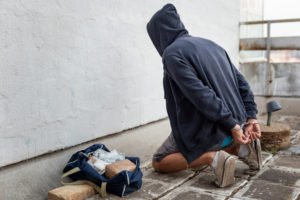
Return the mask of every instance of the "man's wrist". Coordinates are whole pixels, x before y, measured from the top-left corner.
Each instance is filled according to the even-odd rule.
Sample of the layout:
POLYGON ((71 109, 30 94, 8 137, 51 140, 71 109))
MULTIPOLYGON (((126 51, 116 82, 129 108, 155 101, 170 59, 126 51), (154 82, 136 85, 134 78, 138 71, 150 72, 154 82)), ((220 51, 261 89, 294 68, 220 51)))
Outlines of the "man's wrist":
POLYGON ((236 124, 231 130, 231 132, 237 132, 241 130, 242 129, 239 124, 236 124))
POLYGON ((254 124, 258 123, 257 119, 248 119, 246 124, 254 124))
POLYGON ((255 116, 248 116, 247 119, 247 121, 252 120, 257 120, 257 117, 255 116))
POLYGON ((244 125, 245 128, 249 126, 253 127, 251 126, 258 124, 259 124, 257 120, 251 119, 252 120, 248 120, 244 125))

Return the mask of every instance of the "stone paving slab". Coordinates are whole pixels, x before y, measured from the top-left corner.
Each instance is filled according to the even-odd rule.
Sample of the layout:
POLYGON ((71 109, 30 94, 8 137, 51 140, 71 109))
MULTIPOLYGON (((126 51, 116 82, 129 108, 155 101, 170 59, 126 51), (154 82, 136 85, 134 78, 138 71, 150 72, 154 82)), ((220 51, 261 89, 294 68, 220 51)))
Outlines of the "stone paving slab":
POLYGON ((267 164, 270 166, 279 166, 291 168, 300 168, 300 155, 292 155, 288 156, 286 155, 279 155, 281 154, 274 156, 272 160, 267 164))
POLYGON ((164 182, 169 184, 170 185, 174 184, 175 185, 176 185, 183 182, 188 179, 195 175, 195 172, 191 171, 192 170, 187 170, 175 173, 164 174, 156 172, 152 169, 149 169, 144 172, 144 176, 143 179, 148 179, 148 180, 164 182))
POLYGON ((295 138, 292 142, 292 146, 288 149, 286 150, 290 152, 291 152, 292 155, 300 155, 300 137, 295 138))
POLYGON ((299 155, 300 157, 300 145, 294 145, 285 150, 279 152, 278 154, 281 155, 288 155, 286 156, 293 155, 299 155))
POLYGON ((227 200, 241 200, 243 199, 237 198, 230 198, 227 200))
POLYGON ((285 186, 298 187, 300 188, 300 169, 296 169, 281 167, 267 167, 259 172, 253 179, 258 179, 271 182, 274 183, 280 184, 285 186))
POLYGON ((203 192, 203 191, 195 189, 195 188, 184 187, 184 188, 181 187, 176 189, 167 195, 159 199, 162 200, 200 200, 198 199, 205 200, 225 200, 226 198, 226 196, 220 196, 215 194, 203 192))
POLYGON ((300 139, 300 131, 298 130, 291 130, 290 138, 291 140, 292 145, 294 143, 292 142, 298 139, 300 139))
MULTIPOLYGON (((187 181, 188 180, 192 177, 195 176, 195 172, 188 170, 176 173, 168 174, 160 174, 156 172, 151 168, 144 171, 142 172, 144 173, 143 180, 143 184, 141 189, 137 191, 122 198, 115 195, 111 194, 106 198, 104 199, 109 200, 119 200, 123 199, 138 200, 145 200, 156 199, 161 196, 187 181)), ((103 198, 100 198, 99 195, 94 196, 86 200, 103 200, 103 198)))
POLYGON ((293 146, 294 145, 300 145, 300 135, 299 137, 300 133, 300 132, 298 132, 297 137, 293 138, 291 142, 293 146))
MULTIPOLYGON (((243 173, 249 167, 237 159, 236 171, 235 174, 236 178, 236 182, 233 186, 226 188, 217 188, 212 181, 216 178, 209 167, 202 171, 196 173, 190 170, 171 174, 162 174, 155 172, 152 168, 144 170, 143 187, 138 191, 123 198, 118 197, 110 194, 107 200, 119 200, 123 199, 142 200, 158 199, 167 200, 177 200, 181 199, 186 200, 200 199, 215 200, 222 200, 226 199, 235 200, 255 200, 259 199, 264 200, 291 200, 297 199, 300 192, 300 169, 295 169, 300 167, 300 156, 296 156, 277 155, 274 159, 272 154, 266 152, 262 152, 264 168, 256 176, 252 177, 243 173)), ((94 197, 87 200, 102 200, 98 195, 94 197)))
POLYGON ((300 194, 300 190, 299 188, 283 186, 283 185, 272 183, 268 181, 260 180, 252 180, 251 182, 244 187, 234 195, 235 198, 239 198, 245 200, 258 200, 256 199, 263 200, 296 200, 299 194, 300 194))
POLYGON ((131 198, 140 199, 150 199, 157 198, 173 189, 182 184, 194 176, 195 176, 195 172, 188 170, 176 173, 167 174, 163 174, 155 172, 153 169, 149 169, 144 172, 144 176, 143 180, 144 182, 143 187, 139 191, 129 195, 124 199, 133 199, 131 198))
POLYGON ((192 179, 187 182, 183 185, 185 187, 198 189, 197 190, 200 192, 212 193, 217 195, 224 196, 229 196, 235 191, 247 183, 248 181, 242 178, 240 178, 236 177, 235 184, 232 185, 232 186, 224 188, 220 188, 218 187, 214 184, 215 176, 213 173, 209 173, 203 172, 205 173, 201 173, 192 179))
POLYGON ((273 155, 270 153, 263 151, 262 152, 262 164, 263 166, 272 159, 273 155))

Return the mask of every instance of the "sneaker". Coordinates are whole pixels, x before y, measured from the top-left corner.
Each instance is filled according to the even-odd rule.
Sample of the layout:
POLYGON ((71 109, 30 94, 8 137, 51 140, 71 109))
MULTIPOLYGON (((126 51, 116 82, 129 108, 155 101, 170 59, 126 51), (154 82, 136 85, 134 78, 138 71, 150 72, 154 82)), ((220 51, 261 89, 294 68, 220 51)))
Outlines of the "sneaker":
POLYGON ((229 154, 224 151, 220 150, 219 153, 218 157, 217 164, 216 168, 213 168, 213 170, 216 176, 216 179, 215 184, 220 187, 222 188, 225 187, 232 185, 235 181, 234 173, 235 171, 235 158, 229 154))
POLYGON ((251 143, 246 146, 248 146, 249 154, 244 158, 239 158, 248 165, 250 169, 251 170, 256 171, 254 170, 258 171, 262 168, 262 164, 261 147, 260 141, 258 138, 251 143))

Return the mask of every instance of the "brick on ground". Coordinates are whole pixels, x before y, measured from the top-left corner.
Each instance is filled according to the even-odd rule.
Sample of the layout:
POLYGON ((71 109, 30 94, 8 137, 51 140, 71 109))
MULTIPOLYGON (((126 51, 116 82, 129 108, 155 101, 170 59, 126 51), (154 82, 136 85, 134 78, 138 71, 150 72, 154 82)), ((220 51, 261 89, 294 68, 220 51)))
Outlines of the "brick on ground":
POLYGON ((86 185, 66 185, 68 186, 64 186, 56 188, 48 192, 48 200, 84 200, 94 195, 95 195, 95 191, 92 186, 86 185))

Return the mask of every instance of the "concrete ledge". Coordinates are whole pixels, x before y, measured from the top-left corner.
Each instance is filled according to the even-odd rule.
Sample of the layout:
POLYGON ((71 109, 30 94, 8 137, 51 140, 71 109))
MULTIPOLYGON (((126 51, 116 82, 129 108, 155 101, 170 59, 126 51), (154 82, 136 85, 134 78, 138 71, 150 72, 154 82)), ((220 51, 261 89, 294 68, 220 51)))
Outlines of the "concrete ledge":
MULTIPOLYGON (((292 37, 271 37, 270 40, 270 48, 273 50, 299 50, 300 48, 300 37, 296 36, 292 37)), ((267 38, 265 37, 261 38, 248 38, 240 39, 240 44, 239 46, 240 50, 267 50, 267 38)))

